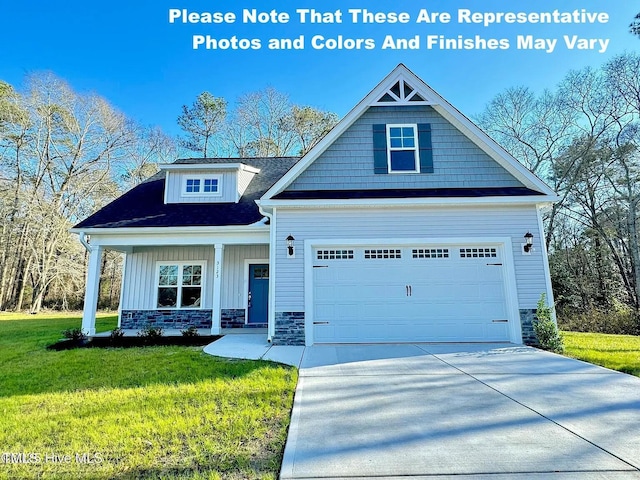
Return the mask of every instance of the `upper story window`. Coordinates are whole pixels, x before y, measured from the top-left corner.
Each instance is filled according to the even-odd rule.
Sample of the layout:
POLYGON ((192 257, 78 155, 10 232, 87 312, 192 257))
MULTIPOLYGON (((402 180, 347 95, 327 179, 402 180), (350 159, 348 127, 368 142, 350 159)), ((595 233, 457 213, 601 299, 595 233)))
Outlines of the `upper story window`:
POLYGON ((186 184, 185 193, 199 193, 200 191, 200 179, 192 178, 190 178, 186 180, 186 184))
POLYGON ((185 195, 221 195, 220 186, 220 177, 216 176, 205 176, 207 177, 199 176, 198 177, 190 176, 185 178, 184 182, 183 193, 185 195))
POLYGON ((417 126, 413 124, 392 125, 387 125, 387 141, 388 169, 389 173, 396 172, 408 173, 407 172, 420 172, 418 157, 417 126))
POLYGON ((373 124, 373 150, 374 174, 427 174, 434 173, 432 144, 431 139, 431 125, 426 123, 408 124, 373 124))
POLYGON ((203 192, 206 193, 216 193, 218 192, 218 188, 219 180, 216 178, 205 178, 204 181, 203 188, 203 192))

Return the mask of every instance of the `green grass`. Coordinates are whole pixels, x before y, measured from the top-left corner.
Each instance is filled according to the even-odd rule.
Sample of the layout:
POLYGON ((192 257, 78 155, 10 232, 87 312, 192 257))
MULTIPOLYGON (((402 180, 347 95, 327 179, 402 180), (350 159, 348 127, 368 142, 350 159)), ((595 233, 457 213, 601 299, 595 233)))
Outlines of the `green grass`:
MULTIPOLYGON (((28 464, 5 463, 0 456, 0 479, 35 478, 118 478, 215 479, 276 478, 280 465, 297 377, 295 369, 268 362, 231 360, 212 357, 193 347, 159 347, 116 349, 79 349, 56 352, 44 348, 60 338, 62 330, 80 326, 79 317, 7 314, 0 314, 0 453, 39 454, 39 462, 28 464), (85 453, 102 461, 92 464, 83 464, 76 461, 75 455, 85 453), (64 464, 45 460, 50 455, 71 455, 71 462, 64 464)), ((97 331, 114 329, 117 319, 112 316, 101 316, 97 322, 97 331)))
POLYGON ((565 343, 565 355, 640 377, 640 336, 573 332, 563 331, 562 335, 565 343))

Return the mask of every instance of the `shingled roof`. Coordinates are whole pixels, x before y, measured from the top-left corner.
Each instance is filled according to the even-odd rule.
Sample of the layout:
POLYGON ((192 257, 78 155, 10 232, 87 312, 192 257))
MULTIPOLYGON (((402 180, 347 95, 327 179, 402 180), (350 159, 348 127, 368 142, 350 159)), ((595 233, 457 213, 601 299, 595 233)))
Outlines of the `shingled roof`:
POLYGON ((176 160, 175 164, 208 164, 241 163, 261 170, 254 177, 238 203, 164 203, 165 173, 161 172, 143 182, 76 225, 74 229, 91 228, 167 227, 216 226, 238 226, 251 224, 263 219, 255 202, 279 179, 294 165, 299 161, 299 157, 273 157, 269 158, 201 158, 176 160))

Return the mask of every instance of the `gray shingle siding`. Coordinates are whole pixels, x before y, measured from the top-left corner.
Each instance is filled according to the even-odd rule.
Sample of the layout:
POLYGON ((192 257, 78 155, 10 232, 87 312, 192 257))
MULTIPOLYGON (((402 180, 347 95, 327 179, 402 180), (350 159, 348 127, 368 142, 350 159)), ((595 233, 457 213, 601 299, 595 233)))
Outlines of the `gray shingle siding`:
POLYGON ((339 138, 304 172, 286 190, 363 189, 496 187, 522 187, 523 185, 433 109, 428 106, 404 106, 400 107, 372 107, 339 138), (426 174, 408 174, 378 175, 374 174, 372 125, 382 123, 431 123, 432 133, 434 173, 426 174))

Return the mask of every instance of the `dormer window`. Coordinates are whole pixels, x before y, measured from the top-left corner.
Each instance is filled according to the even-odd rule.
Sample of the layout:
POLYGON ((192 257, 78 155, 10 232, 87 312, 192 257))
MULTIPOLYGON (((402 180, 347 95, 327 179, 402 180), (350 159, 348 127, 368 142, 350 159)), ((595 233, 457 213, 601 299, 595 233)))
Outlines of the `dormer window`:
POLYGON ((218 186, 219 180, 216 178, 205 178, 204 181, 203 188, 203 192, 206 193, 218 193, 218 186))
POLYGON ((221 195, 220 186, 220 176, 190 176, 185 178, 183 190, 184 195, 195 196, 203 195, 210 196, 217 196, 221 195))
POLYGON ((417 132, 417 126, 414 124, 406 124, 394 125, 387 125, 388 166, 388 171, 391 173, 397 172, 408 173, 416 173, 420 171, 418 159, 417 132))
POLYGON ((200 179, 192 178, 190 178, 186 180, 186 186, 185 193, 191 194, 200 192, 200 179))

